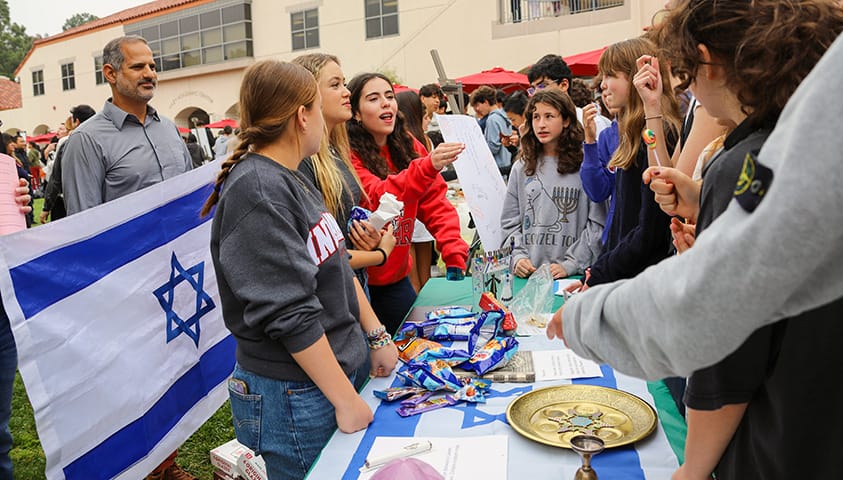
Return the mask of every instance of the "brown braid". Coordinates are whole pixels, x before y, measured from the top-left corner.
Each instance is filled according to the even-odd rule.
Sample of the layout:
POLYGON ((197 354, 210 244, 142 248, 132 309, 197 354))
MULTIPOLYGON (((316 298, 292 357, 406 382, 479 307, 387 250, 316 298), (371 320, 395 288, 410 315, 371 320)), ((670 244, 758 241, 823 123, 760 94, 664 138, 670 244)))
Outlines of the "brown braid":
POLYGON ((221 165, 221 169, 217 176, 213 190, 203 206, 199 216, 204 217, 208 216, 218 201, 220 192, 223 185, 232 168, 243 159, 248 152, 251 142, 250 135, 246 135, 248 129, 244 129, 239 136, 240 141, 230 157, 227 158, 221 165))

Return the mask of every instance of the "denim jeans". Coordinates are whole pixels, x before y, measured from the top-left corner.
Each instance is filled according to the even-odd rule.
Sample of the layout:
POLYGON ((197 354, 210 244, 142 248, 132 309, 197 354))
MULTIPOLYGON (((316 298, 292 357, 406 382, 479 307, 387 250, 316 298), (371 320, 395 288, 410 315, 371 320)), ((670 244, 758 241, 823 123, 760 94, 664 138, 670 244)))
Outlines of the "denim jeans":
MULTIPOLYGON (((243 381, 247 387, 246 394, 236 391, 229 383, 229 394, 236 437, 240 443, 253 450, 265 460, 269 480, 303 479, 337 427, 333 406, 313 382, 282 381, 258 375, 243 369, 237 364, 231 378, 243 381)), ((356 371, 348 376, 358 392, 368 378, 370 363, 367 355, 367 360, 356 371)))
POLYGON ((13 480, 13 474, 12 464, 9 454, 12 447, 12 438, 9 426, 14 380, 17 367, 17 354, 15 342, 11 330, 8 317, 0 300, 0 480, 13 480))
POLYGON ((378 318, 390 334, 394 335, 410 310, 417 296, 408 277, 406 277, 393 284, 380 286, 370 285, 369 288, 371 296, 371 305, 378 318))

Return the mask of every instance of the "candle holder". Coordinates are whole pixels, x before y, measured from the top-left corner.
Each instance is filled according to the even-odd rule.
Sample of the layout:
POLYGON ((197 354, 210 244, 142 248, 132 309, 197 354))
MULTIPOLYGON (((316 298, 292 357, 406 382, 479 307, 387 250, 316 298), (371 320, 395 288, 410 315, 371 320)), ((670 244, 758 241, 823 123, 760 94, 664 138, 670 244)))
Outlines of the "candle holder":
POLYGON ((582 465, 577 471, 574 478, 576 480, 598 480, 597 474, 590 464, 592 457, 603 451, 605 446, 603 440, 598 437, 593 435, 582 434, 574 436, 570 440, 570 444, 572 449, 579 454, 582 460, 582 465))

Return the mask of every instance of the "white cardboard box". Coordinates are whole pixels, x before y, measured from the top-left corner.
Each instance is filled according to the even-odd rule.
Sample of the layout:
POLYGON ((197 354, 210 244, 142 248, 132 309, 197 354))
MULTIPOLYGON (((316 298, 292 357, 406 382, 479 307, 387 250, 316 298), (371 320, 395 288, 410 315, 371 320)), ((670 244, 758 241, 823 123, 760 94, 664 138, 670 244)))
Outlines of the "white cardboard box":
POLYGON ((230 477, 237 477, 242 475, 238 466, 238 460, 240 456, 247 452, 253 455, 252 451, 238 442, 236 438, 226 443, 211 450, 210 455, 211 464, 218 469, 224 474, 230 477))

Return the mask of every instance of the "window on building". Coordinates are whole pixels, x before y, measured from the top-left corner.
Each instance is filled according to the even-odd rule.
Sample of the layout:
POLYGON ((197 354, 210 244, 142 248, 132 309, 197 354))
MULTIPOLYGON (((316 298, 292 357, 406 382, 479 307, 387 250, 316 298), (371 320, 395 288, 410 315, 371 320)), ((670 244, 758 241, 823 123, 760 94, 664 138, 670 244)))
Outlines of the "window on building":
POLYGON ((234 59, 253 56, 252 42, 251 7, 247 2, 220 8, 208 9, 187 17, 165 18, 157 24, 143 23, 134 28, 127 28, 127 35, 142 35, 148 42, 159 71, 167 71, 199 65, 218 63, 234 59), (152 38, 146 37, 147 32, 152 38))
POLYGON ((366 39, 377 38, 394 35, 398 35, 399 31, 398 26, 398 0, 365 0, 366 39))
POLYGON ((95 81, 96 85, 100 85, 105 83, 103 72, 103 56, 98 56, 94 58, 94 63, 95 81))
POLYGON ((319 47, 319 38, 318 9, 311 9, 299 12, 291 13, 292 50, 298 50, 319 47))
POLYGON ((61 71, 62 85, 63 91, 71 90, 75 89, 75 82, 74 63, 61 64, 61 71))
POLYGON ((33 96, 37 96, 44 95, 45 92, 43 70, 37 70, 32 72, 33 96))

